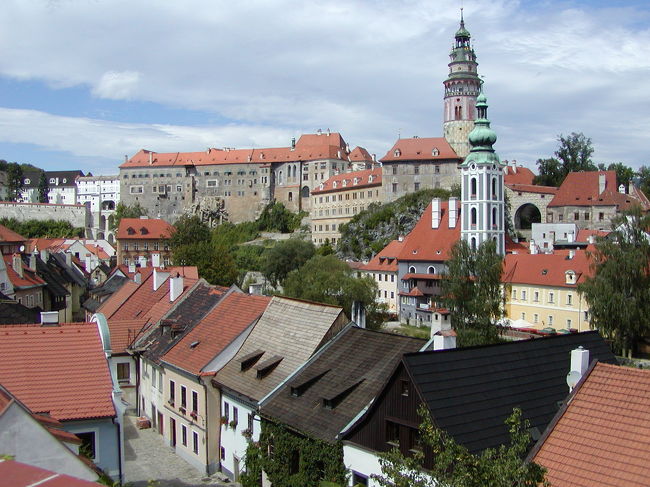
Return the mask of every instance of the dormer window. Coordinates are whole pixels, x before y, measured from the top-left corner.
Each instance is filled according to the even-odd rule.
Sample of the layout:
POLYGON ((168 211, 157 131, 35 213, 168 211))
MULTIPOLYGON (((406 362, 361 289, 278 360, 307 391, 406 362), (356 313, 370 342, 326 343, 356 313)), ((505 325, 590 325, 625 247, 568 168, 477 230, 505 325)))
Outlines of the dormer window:
POLYGON ((371 174, 368 179, 368 182, 371 183, 373 182, 374 178, 373 174, 372 176, 371 174))
POLYGON ((432 156, 434 157, 439 156, 439 152, 438 148, 434 147, 432 150, 432 156))
POLYGON ((576 275, 574 271, 570 270, 565 272, 565 283, 568 284, 575 284, 576 282, 576 275))
POLYGON ((400 149, 395 149, 394 154, 395 157, 399 157, 401 156, 401 152, 400 149))
POLYGON ((333 183, 333 188, 336 189, 338 185, 338 183, 339 182, 335 181, 333 183))
POLYGON ((55 184, 55 180, 54 178, 50 178, 49 183, 50 184, 55 184))
POLYGON ((134 229, 132 227, 128 227, 127 229, 127 233, 128 235, 132 235, 136 233, 134 229))
POLYGON ((344 179, 343 182, 343 187, 346 187, 347 185, 348 180, 344 179))
POLYGON ((353 184, 356 185, 358 184, 359 178, 357 177, 355 177, 353 181, 353 184))
POLYGON ((24 183, 27 185, 29 185, 31 182, 29 178, 25 178, 24 183))

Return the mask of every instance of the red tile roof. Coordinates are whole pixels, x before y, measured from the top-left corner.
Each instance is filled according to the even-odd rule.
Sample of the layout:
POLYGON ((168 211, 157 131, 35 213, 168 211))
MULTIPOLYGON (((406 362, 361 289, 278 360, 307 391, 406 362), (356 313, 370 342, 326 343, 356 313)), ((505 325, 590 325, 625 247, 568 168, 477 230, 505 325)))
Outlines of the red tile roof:
POLYGON ((22 270, 22 277, 15 271, 13 264, 13 255, 4 255, 5 266, 7 270, 7 275, 14 288, 29 288, 37 286, 45 286, 45 281, 39 277, 36 273, 31 270, 25 265, 21 258, 22 270))
POLYGON ((406 237, 398 257, 399 261, 444 261, 449 259, 451 250, 454 245, 460 238, 461 229, 460 210, 460 201, 456 199, 457 211, 457 218, 454 228, 449 229, 449 214, 447 201, 440 201, 441 214, 439 227, 435 229, 431 228, 432 222, 432 204, 428 205, 418 222, 413 229, 406 237))
POLYGON ((355 162, 371 162, 373 161, 372 157, 365 148, 360 147, 356 147, 349 155, 349 160, 355 162))
POLYGON ((380 167, 372 169, 343 173, 333 176, 325 181, 312 191, 312 194, 322 194, 339 191, 370 187, 381 186, 382 182, 382 171, 380 167), (355 180, 358 182, 354 185, 355 180))
POLYGON ((17 243, 26 241, 27 239, 19 234, 0 224, 0 242, 15 242, 17 243))
POLYGON ((460 159, 444 137, 438 138, 420 138, 398 139, 394 145, 380 161, 383 162, 392 162, 418 160, 426 161, 455 159, 460 161, 460 159))
POLYGON ((509 165, 504 168, 504 181, 506 185, 517 184, 529 185, 533 185, 533 182, 535 175, 529 168, 521 166, 513 166, 509 165))
POLYGON ((0 460, 0 486, 7 487, 99 487, 98 483, 93 482, 70 476, 65 474, 61 474, 48 470, 12 460, 0 460))
POLYGON ((558 414, 547 430, 548 436, 541 440, 533 460, 547 469, 546 477, 553 487, 574 487, 611 486, 641 487, 649 484, 650 472, 650 371, 597 363, 583 383, 579 385, 567 408, 558 414))
POLYGON ((252 323, 260 317, 270 302, 271 298, 266 296, 257 296, 236 292, 232 292, 221 300, 201 321, 162 357, 163 361, 188 372, 192 374, 199 375, 207 364, 223 350, 252 323))
POLYGON ((65 239, 61 238, 32 238, 27 241, 26 246, 26 253, 32 253, 36 247, 39 251, 43 250, 54 251, 60 251, 64 244, 65 239))
POLYGON ((589 237, 593 236, 594 237, 605 237, 611 232, 607 231, 599 230, 579 229, 576 238, 576 242, 584 242, 588 241, 589 237))
POLYGON ((577 284, 567 284, 565 271, 573 271, 576 275, 575 283, 580 283, 587 277, 591 275, 591 271, 589 267, 590 262, 586 250, 555 250, 553 254, 506 254, 504 261, 504 270, 502 278, 502 282, 521 284, 526 284, 546 286, 575 288, 577 284), (568 258, 570 252, 575 252, 572 259, 568 258))
POLYGON ((148 320, 146 319, 134 320, 112 320, 108 321, 108 325, 110 333, 110 341, 112 354, 122 354, 126 353, 126 349, 147 325, 148 320))
POLYGON ((559 188, 553 187, 528 184, 505 184, 508 188, 515 192, 524 192, 542 194, 557 194, 559 188))
POLYGON ((301 136, 293 149, 290 147, 250 149, 210 149, 201 152, 167 153, 158 153, 142 149, 119 168, 144 167, 161 167, 195 165, 193 166, 246 163, 263 165, 272 162, 281 162, 304 161, 323 159, 331 159, 348 160, 347 145, 339 133, 322 134, 306 134, 301 136))
POLYGON ((573 172, 568 174, 557 193, 548 206, 552 207, 571 206, 616 206, 618 210, 625 210, 637 204, 641 205, 646 210, 650 209, 647 199, 639 199, 635 195, 620 193, 618 191, 615 171, 591 171, 587 172, 573 172), (599 192, 599 180, 601 175, 605 175, 605 191, 599 192))
POLYGON ((173 226, 161 219, 122 218, 120 222, 116 236, 117 239, 139 239, 143 240, 150 239, 166 239, 170 238, 174 230, 173 226))
POLYGON ((397 258, 405 241, 393 240, 382 250, 369 261, 362 269, 365 271, 376 271, 397 272, 398 268, 398 263, 397 258))
POLYGON ((135 291, 140 285, 132 281, 127 281, 105 301, 100 306, 97 310, 97 313, 102 313, 108 319, 113 316, 122 305, 135 291))
POLYGON ((59 421, 69 420, 112 417, 116 415, 112 401, 112 381, 97 327, 95 323, 67 323, 57 326, 25 325, 0 325, 0 382, 35 413, 48 413, 59 421))

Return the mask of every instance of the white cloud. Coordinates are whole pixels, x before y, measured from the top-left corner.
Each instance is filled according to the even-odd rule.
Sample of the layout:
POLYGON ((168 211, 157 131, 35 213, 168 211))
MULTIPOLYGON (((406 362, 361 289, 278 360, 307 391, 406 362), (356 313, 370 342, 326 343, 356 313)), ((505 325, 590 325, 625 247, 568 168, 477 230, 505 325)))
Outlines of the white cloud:
POLYGON ((92 90, 93 95, 103 98, 118 100, 129 100, 134 96, 139 84, 141 76, 139 72, 127 71, 120 72, 110 71, 103 74, 99 81, 92 90))

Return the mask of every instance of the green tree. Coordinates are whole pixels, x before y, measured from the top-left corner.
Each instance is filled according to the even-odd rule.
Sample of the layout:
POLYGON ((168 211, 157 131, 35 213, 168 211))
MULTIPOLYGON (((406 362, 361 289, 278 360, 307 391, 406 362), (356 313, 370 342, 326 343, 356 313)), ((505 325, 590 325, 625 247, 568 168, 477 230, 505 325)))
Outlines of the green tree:
POLYGON ((282 284, 286 296, 341 306, 349 318, 351 314, 352 302, 359 301, 365 306, 367 319, 366 324, 368 328, 378 328, 380 324, 371 320, 378 306, 375 302, 378 287, 375 281, 368 277, 359 278, 355 276, 355 272, 344 262, 332 255, 323 256, 315 255, 301 267, 290 272, 282 284))
POLYGON ((558 138, 559 148, 554 152, 555 157, 547 159, 539 159, 537 162, 539 174, 534 180, 534 184, 553 186, 559 186, 563 181, 569 172, 588 171, 593 171, 597 169, 591 159, 594 151, 591 139, 587 137, 582 133, 576 133, 574 132, 567 136, 559 135, 558 138))
POLYGON ((645 230, 650 228, 650 216, 644 215, 639 207, 635 207, 614 220, 612 224, 612 231, 607 238, 599 238, 594 252, 590 253, 593 276, 588 277, 577 288, 584 296, 589 306, 590 324, 613 342, 617 350, 631 357, 637 338, 650 335, 650 238, 645 230))
POLYGON ((24 187, 23 178, 23 172, 22 168, 19 164, 15 163, 7 163, 7 197, 8 201, 17 201, 21 195, 21 192, 24 187))
POLYGON ((119 202, 113 215, 113 221, 111 229, 113 230, 119 227, 119 224, 122 218, 138 218, 141 216, 147 216, 147 210, 141 206, 139 202, 136 202, 132 205, 127 205, 119 202))
POLYGON ((188 215, 184 214, 173 224, 174 230, 170 242, 170 247, 174 252, 174 249, 190 244, 210 241, 211 237, 211 228, 205 223, 196 215, 188 215))
POLYGON ((479 455, 474 455, 439 428, 435 427, 426 409, 422 407, 419 412, 422 419, 420 427, 420 439, 423 449, 431 452, 434 459, 432 468, 424 471, 424 451, 417 451, 410 457, 406 457, 396 448, 386 453, 380 454, 381 475, 373 477, 384 487, 429 487, 433 485, 440 487, 516 487, 548 485, 544 479, 545 469, 532 462, 526 462, 525 459, 531 439, 528 431, 529 425, 528 421, 522 421, 522 411, 516 408, 505 421, 509 428, 510 442, 495 449, 487 449, 479 455))
POLYGON ((210 241, 206 241, 179 246, 173 253, 173 261, 174 265, 196 266, 200 277, 212 284, 225 286, 229 286, 237 282, 238 272, 235 262, 229 250, 221 246, 215 246, 210 241))
POLYGON ((287 240, 277 242, 275 246, 265 251, 262 266, 262 272, 271 283, 274 286, 283 281, 290 272, 300 267, 315 255, 315 248, 312 242, 296 238, 292 238, 287 240))
POLYGON ((615 171, 617 176, 617 185, 623 184, 627 188, 629 184, 635 176, 635 171, 630 167, 620 162, 618 163, 611 163, 606 169, 610 171, 615 171))
POLYGON ((639 186, 646 196, 650 195, 650 167, 643 165, 645 166, 641 166, 637 174, 639 179, 639 186))
POLYGON ((38 188, 38 202, 43 203, 49 203, 49 197, 48 199, 49 191, 49 186, 47 178, 44 171, 40 173, 38 188))
POLYGON ((498 330, 495 324, 502 316, 502 304, 503 300, 501 288, 502 258, 496 251, 496 246, 494 242, 490 241, 482 243, 477 250, 472 250, 466 241, 460 239, 452 249, 450 259, 447 264, 447 274, 443 282, 443 300, 446 307, 450 310, 453 328, 462 329, 468 328, 475 329, 489 340, 494 340, 498 334, 498 330))
POLYGON ((260 231, 272 231, 284 233, 289 233, 299 228, 303 214, 296 214, 286 209, 282 203, 278 202, 272 202, 266 206, 257 220, 260 231))

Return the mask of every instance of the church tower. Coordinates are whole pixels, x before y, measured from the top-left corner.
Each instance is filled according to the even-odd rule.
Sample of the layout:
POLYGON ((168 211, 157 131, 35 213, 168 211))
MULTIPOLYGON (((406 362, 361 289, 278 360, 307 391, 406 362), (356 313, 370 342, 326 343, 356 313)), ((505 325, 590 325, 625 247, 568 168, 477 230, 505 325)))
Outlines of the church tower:
POLYGON ((443 130, 444 136, 459 157, 464 158, 468 155, 470 148, 468 142, 468 136, 474 125, 476 105, 476 98, 480 91, 481 81, 477 72, 476 54, 470 44, 471 37, 469 31, 465 28, 462 10, 461 15, 460 27, 455 36, 455 44, 450 53, 449 76, 444 82, 445 93, 444 98, 443 130))
POLYGON ((487 115, 487 99, 482 92, 476 99, 477 117, 475 125, 468 138, 471 149, 469 154, 461 165, 461 199, 462 211, 461 238, 467 242, 471 248, 475 249, 485 241, 495 240, 497 253, 505 255, 505 209, 503 165, 492 146, 498 140, 495 133, 490 127, 490 122, 487 115))

